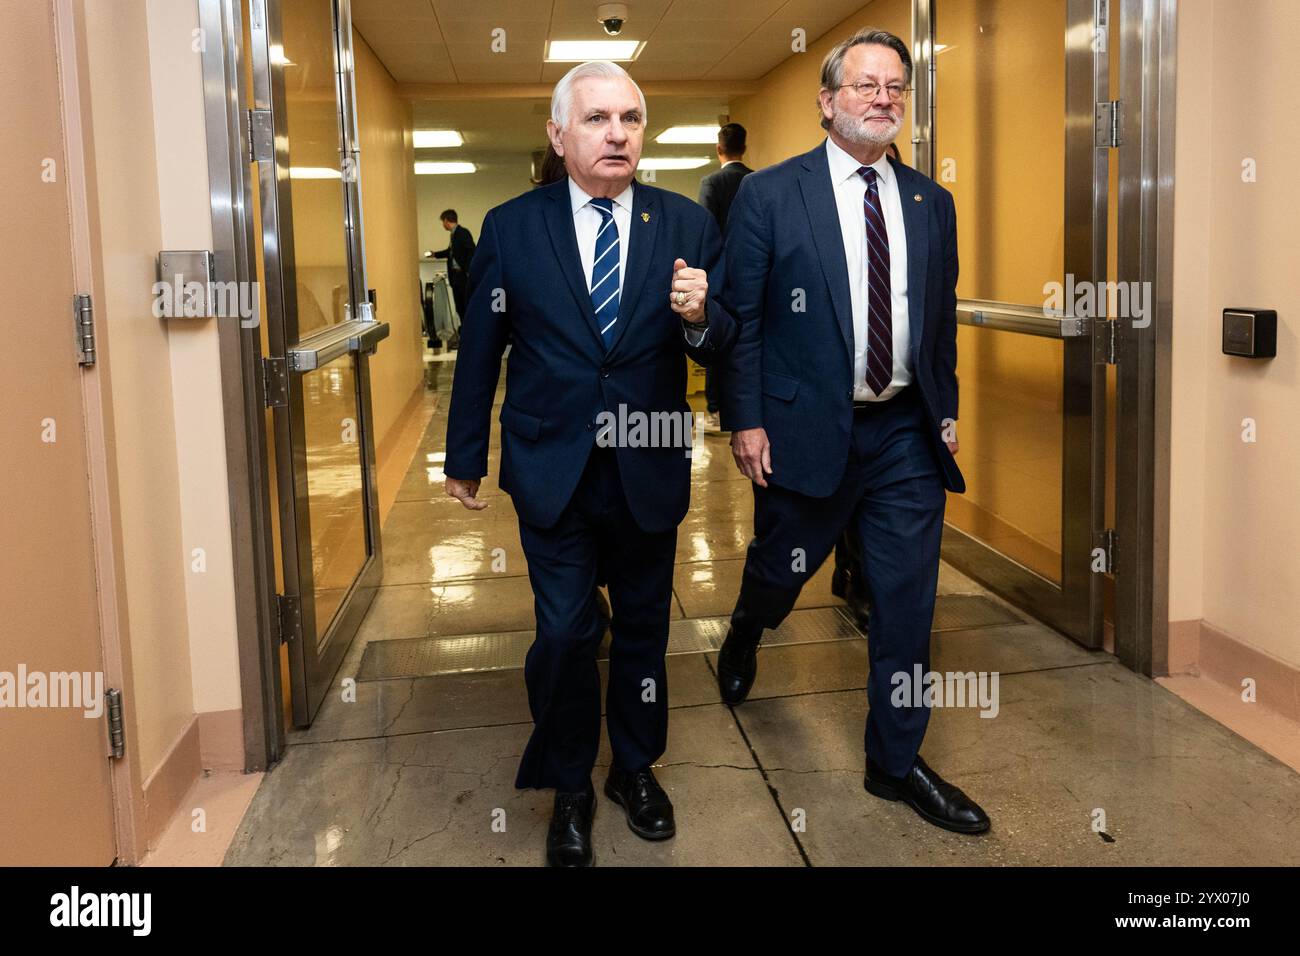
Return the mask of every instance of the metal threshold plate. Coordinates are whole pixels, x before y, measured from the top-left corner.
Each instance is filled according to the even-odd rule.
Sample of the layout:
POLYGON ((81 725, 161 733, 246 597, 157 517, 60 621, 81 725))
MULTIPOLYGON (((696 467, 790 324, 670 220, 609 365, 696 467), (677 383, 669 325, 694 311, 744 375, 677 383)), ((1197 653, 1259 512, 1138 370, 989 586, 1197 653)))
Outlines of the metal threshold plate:
MULTIPOLYGON (((454 636, 372 641, 364 650, 356 679, 360 681, 433 676, 448 674, 522 668, 535 632, 528 630, 454 636)), ((764 636, 764 645, 814 643, 837 640, 861 639, 861 633, 832 607, 793 611, 778 629, 764 636)), ((671 621, 667 654, 704 653, 717 650, 726 636, 729 617, 713 617, 671 621)), ((599 660, 608 659, 609 637, 607 633, 598 653, 599 660)))
POLYGON ((932 627, 932 631, 945 631, 1024 624, 1025 620, 994 600, 981 595, 941 595, 937 598, 932 627))
MULTIPOLYGON (((408 678, 522 668, 535 632, 528 630, 465 635, 372 641, 364 650, 356 679, 360 681, 408 678)), ((794 610, 777 630, 765 634, 764 646, 860 639, 865 637, 839 606, 794 610)), ((958 630, 1023 623, 1021 619, 998 603, 980 595, 942 595, 937 598, 932 631, 958 630)), ((671 621, 667 654, 705 653, 719 650, 728 628, 729 617, 713 617, 671 621)), ((608 659, 610 637, 607 633, 597 654, 600 660, 608 659)))

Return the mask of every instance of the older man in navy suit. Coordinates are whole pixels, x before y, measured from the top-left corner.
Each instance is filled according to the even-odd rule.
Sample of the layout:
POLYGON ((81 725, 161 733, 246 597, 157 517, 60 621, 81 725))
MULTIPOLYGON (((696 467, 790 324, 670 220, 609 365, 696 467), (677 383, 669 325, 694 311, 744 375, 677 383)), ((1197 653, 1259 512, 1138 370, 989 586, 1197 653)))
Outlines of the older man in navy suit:
POLYGON ((665 663, 677 529, 689 504, 691 414, 686 401, 686 354, 705 366, 733 345, 738 325, 716 297, 722 283, 722 236, 708 212, 687 198, 634 181, 646 122, 645 96, 621 67, 600 60, 575 67, 556 85, 546 131, 569 176, 491 209, 484 221, 470 276, 470 295, 453 382, 445 467, 447 491, 470 509, 480 509, 479 480, 486 473, 490 415, 507 335, 512 336, 501 419, 501 487, 513 498, 535 600, 537 630, 524 667, 534 725, 515 785, 557 790, 546 852, 551 865, 587 865, 592 861, 591 824, 596 799, 590 779, 600 740, 601 688, 596 656, 603 632, 594 601, 598 569, 607 584, 613 613, 606 718, 613 758, 604 793, 623 807, 630 829, 646 839, 666 839, 676 833, 672 804, 650 768, 665 750, 668 719, 665 663))
POLYGON ((900 130, 913 67, 906 43, 885 31, 863 30, 836 46, 824 61, 818 101, 828 138, 811 151, 744 178, 730 214, 724 301, 740 321, 740 334, 727 365, 722 411, 738 466, 755 484, 755 526, 738 599, 717 665, 721 694, 732 705, 744 701, 755 679, 761 632, 781 623, 846 526, 857 538, 871 604, 865 789, 879 797, 905 801, 930 823, 966 834, 988 830, 988 817, 963 791, 944 781, 918 755, 930 712, 920 694, 895 692, 928 668, 946 490, 965 490, 957 464, 956 293, 958 262, 954 204, 950 194, 931 180, 885 155, 900 130))

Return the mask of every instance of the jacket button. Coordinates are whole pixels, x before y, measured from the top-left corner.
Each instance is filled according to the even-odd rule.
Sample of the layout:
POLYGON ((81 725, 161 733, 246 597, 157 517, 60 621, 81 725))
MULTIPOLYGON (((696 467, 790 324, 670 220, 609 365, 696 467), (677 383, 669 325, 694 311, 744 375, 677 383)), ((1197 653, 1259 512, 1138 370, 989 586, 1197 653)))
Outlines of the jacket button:
POLYGON ((606 379, 610 376, 610 371, 607 367, 602 367, 599 371, 600 376, 602 379, 606 379))

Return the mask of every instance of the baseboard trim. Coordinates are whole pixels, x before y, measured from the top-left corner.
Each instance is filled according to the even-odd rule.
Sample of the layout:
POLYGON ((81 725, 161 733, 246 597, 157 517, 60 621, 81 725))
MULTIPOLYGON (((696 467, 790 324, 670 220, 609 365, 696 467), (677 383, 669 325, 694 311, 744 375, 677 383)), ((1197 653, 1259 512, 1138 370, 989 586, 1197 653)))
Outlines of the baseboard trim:
POLYGON ((242 771, 244 766, 243 715, 242 709, 237 708, 224 711, 202 713, 198 715, 201 766, 204 771, 242 771))
POLYGON ((178 736, 163 759, 144 782, 142 788, 144 811, 145 846, 147 851, 155 848, 184 796, 202 772, 202 764, 199 720, 196 714, 178 736))
POLYGON ((1272 656, 1217 628, 1202 619, 1169 622, 1169 672, 1171 676, 1181 674, 1202 677, 1240 693, 1247 678, 1254 681, 1256 702, 1260 706, 1290 720, 1300 721, 1300 667, 1272 656))

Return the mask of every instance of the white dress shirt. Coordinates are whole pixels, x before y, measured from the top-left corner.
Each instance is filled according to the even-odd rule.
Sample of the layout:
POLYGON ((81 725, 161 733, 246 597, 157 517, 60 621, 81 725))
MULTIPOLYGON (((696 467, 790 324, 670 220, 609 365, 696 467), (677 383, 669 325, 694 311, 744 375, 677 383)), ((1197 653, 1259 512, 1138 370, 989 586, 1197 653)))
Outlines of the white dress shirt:
POLYGON ((872 401, 889 399, 912 381, 909 352, 910 336, 907 295, 907 256, 906 235, 896 174, 885 154, 871 166, 877 173, 878 193, 889 242, 893 374, 890 384, 877 396, 865 383, 869 343, 868 328, 868 268, 864 199, 867 189, 866 181, 857 171, 862 164, 827 137, 826 144, 830 175, 836 200, 848 271, 854 333, 854 401, 872 401))
MULTIPOLYGON (((590 293, 593 278, 592 274, 596 237, 605 217, 591 204, 592 197, 579 187, 570 176, 568 182, 576 237, 584 276, 590 293)), ((612 212, 618 233, 620 311, 622 311, 622 296, 624 292, 634 188, 630 181, 626 189, 613 199, 612 212)), ((706 337, 707 327, 703 322, 693 328, 683 320, 684 334, 688 343, 693 346, 700 346, 706 337)), ((663 290, 666 295, 672 289, 663 290)))
MULTIPOLYGON (((590 292, 591 286, 596 236, 604 220, 600 211, 590 204, 592 197, 580 188, 570 177, 568 181, 577 243, 582 263, 583 273, 590 292)), ((626 269, 633 196, 633 186, 630 181, 625 190, 613 199, 612 213, 618 236, 620 307, 626 269)))

